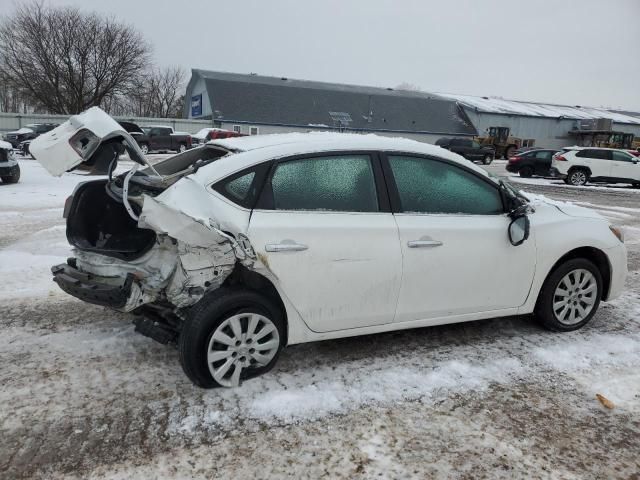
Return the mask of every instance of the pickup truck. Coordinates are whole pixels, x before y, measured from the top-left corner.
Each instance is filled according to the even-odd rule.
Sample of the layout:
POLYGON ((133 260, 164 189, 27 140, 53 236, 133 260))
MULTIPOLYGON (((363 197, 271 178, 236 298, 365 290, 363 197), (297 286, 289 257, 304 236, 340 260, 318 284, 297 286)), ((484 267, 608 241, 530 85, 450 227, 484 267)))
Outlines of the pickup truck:
POLYGON ((495 151, 493 147, 485 146, 480 145, 477 141, 467 138, 441 138, 436 141, 436 145, 458 154, 471 161, 480 161, 486 165, 491 163, 495 157, 495 151))
POLYGON ((180 153, 192 148, 192 139, 191 134, 179 132, 174 132, 173 128, 169 126, 150 126, 142 128, 143 134, 133 135, 143 153, 146 154, 152 151, 175 151, 180 153))

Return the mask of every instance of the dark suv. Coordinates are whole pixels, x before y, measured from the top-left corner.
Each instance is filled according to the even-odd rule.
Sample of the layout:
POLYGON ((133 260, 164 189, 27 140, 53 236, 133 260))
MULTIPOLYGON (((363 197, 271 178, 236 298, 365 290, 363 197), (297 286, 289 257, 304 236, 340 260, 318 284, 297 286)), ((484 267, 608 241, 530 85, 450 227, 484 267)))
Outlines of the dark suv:
POLYGON ((436 145, 461 155, 467 159, 473 161, 480 161, 485 165, 490 164, 493 160, 495 155, 495 151, 493 147, 480 145, 477 141, 467 138, 441 138, 436 141, 436 145))
POLYGON ((534 149, 521 153, 519 153, 510 158, 506 166, 506 170, 512 173, 518 173, 522 177, 530 177, 533 175, 550 176, 550 171, 553 155, 559 151, 556 149, 534 149))
POLYGON ((14 149, 18 149, 21 142, 34 139, 40 135, 49 131, 58 126, 57 124, 49 123, 44 123, 40 124, 28 124, 16 131, 9 132, 4 135, 5 140, 10 143, 14 149))

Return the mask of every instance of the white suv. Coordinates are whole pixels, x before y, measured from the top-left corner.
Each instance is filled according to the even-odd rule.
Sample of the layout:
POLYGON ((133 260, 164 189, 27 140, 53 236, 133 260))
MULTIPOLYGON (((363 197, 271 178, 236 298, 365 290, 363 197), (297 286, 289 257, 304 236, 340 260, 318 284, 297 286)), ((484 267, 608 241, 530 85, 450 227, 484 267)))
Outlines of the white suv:
POLYGON ((630 183, 636 186, 640 186, 640 165, 638 165, 638 159, 624 150, 604 148, 576 148, 554 156, 552 163, 552 173, 564 179, 566 183, 576 186, 583 186, 589 181, 615 183, 630 183))

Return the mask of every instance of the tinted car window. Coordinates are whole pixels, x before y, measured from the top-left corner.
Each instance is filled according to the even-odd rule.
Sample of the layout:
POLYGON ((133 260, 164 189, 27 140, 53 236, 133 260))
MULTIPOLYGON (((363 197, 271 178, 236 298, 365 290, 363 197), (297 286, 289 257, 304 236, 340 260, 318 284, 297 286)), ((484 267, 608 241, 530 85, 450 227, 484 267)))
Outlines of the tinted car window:
POLYGON ((550 159, 553 152, 549 151, 535 151, 533 152, 532 152, 537 159, 542 159, 547 160, 545 159, 550 159))
POLYGON ((214 184, 212 188, 233 202, 246 208, 253 208, 270 164, 264 163, 257 166, 251 167, 224 179, 214 184))
POLYGON ((319 210, 369 212, 378 211, 378 203, 373 171, 369 155, 340 155, 338 156, 317 157, 283 162, 277 165, 271 180, 274 208, 280 210, 319 210))
POLYGON ((585 149, 577 152, 576 157, 606 160, 610 159, 609 151, 605 150, 593 149, 585 149))
POLYGON ((402 211, 406 212, 487 215, 501 214, 504 210, 501 198, 497 188, 473 174, 457 166, 441 161, 409 156, 389 156, 389 161, 399 194, 402 211))
POLYGON ((623 152, 613 151, 612 152, 612 159, 616 161, 623 161, 632 162, 633 158, 630 154, 627 154, 623 152))

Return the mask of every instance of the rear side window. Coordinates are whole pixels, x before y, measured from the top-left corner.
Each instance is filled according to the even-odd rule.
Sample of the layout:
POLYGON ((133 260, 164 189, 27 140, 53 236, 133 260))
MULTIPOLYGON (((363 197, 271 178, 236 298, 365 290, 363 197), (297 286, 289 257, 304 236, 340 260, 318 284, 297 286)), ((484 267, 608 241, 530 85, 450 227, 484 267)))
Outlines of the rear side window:
POLYGON ((357 154, 307 158, 282 162, 277 165, 271 179, 272 207, 277 210, 317 210, 351 212, 375 212, 379 210, 373 169, 370 156, 357 154))
POLYGON ((390 167, 396 183, 402 211, 420 213, 443 214, 491 215, 502 214, 504 210, 501 197, 497 188, 473 174, 461 168, 446 162, 417 157, 405 156, 389 156, 390 167))
POLYGON ((260 193, 264 178, 270 166, 268 162, 247 169, 223 179, 212 186, 213 189, 234 203, 249 209, 253 208, 260 193))
POLYGON ((591 149, 585 149, 577 152, 576 157, 595 159, 608 160, 610 159, 609 151, 605 150, 591 149))

